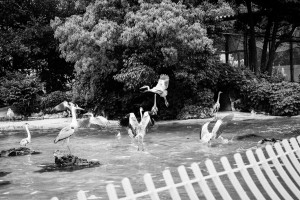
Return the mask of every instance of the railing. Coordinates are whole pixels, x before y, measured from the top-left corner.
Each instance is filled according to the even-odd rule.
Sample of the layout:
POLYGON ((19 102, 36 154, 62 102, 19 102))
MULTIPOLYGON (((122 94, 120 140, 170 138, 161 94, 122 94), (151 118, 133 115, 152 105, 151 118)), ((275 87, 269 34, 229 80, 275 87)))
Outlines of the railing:
MULTIPOLYGON (((122 186, 126 196, 119 199, 114 184, 108 184, 106 188, 110 200, 130 200, 143 199, 147 197, 152 200, 159 200, 161 192, 168 192, 170 197, 167 199, 180 200, 182 193, 179 193, 178 188, 183 188, 190 200, 206 199, 213 200, 217 198, 215 193, 212 188, 215 187, 220 195, 218 199, 230 200, 231 199, 242 199, 249 200, 255 198, 259 200, 268 199, 300 199, 300 164, 299 160, 300 156, 300 135, 296 138, 292 138, 288 140, 284 140, 273 145, 268 145, 264 148, 255 149, 256 157, 252 150, 247 150, 246 153, 249 163, 245 164, 240 153, 234 154, 234 159, 237 167, 233 168, 226 157, 222 157, 221 161, 224 171, 217 172, 212 160, 206 160, 205 164, 209 175, 204 176, 201 171, 198 164, 194 163, 190 165, 195 178, 190 179, 185 167, 183 166, 177 167, 181 182, 175 183, 169 170, 163 171, 163 175, 166 186, 156 189, 150 173, 144 174, 144 180, 147 190, 143 192, 135 194, 128 178, 122 179, 122 186), (232 197, 226 188, 221 179, 223 176, 227 176, 235 191, 235 196, 232 197), (213 184, 207 184, 212 180, 213 184), (249 188, 245 191, 246 186, 249 188), (199 192, 200 187, 202 192, 199 192)), ((78 199, 83 200, 88 199, 83 191, 79 191, 77 195, 78 199)))

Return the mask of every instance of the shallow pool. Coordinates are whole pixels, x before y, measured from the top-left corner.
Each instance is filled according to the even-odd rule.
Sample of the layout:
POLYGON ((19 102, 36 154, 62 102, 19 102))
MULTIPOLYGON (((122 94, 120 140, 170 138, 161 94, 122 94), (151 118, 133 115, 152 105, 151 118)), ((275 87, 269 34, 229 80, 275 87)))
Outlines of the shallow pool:
MULTIPOLYGON (((29 147, 43 153, 36 155, 4 158, 0 156, 0 172, 11 172, 0 178, 0 199, 49 199, 55 196, 61 199, 76 199, 76 195, 79 190, 87 191, 87 196, 95 195, 99 199, 108 199, 106 192, 106 185, 114 182, 120 195, 124 194, 121 185, 122 178, 128 177, 136 192, 144 191, 143 177, 144 173, 151 173, 157 186, 165 184, 161 173, 165 169, 170 169, 173 175, 178 175, 177 168, 180 164, 189 167, 192 162, 199 162, 200 168, 204 165, 204 161, 209 158, 218 166, 220 157, 226 156, 231 160, 235 152, 244 152, 249 148, 257 146, 257 142, 263 138, 259 136, 272 137, 280 139, 294 137, 298 135, 300 128, 299 119, 295 118, 279 118, 281 119, 236 121, 225 129, 222 136, 230 140, 229 144, 215 143, 210 147, 199 142, 199 133, 201 124, 180 124, 160 125, 149 131, 145 138, 145 151, 137 151, 137 144, 128 137, 126 128, 119 130, 122 137, 118 139, 115 135, 116 131, 108 131, 92 129, 80 129, 70 140, 70 147, 73 154, 81 158, 92 159, 98 159, 102 165, 94 168, 88 168, 75 171, 43 171, 42 165, 54 163, 53 152, 58 149, 67 150, 66 146, 61 143, 56 144, 52 142, 61 129, 31 129, 32 141, 29 147)), ((0 150, 18 147, 21 139, 26 137, 26 130, 1 130, 0 137, 0 150)))

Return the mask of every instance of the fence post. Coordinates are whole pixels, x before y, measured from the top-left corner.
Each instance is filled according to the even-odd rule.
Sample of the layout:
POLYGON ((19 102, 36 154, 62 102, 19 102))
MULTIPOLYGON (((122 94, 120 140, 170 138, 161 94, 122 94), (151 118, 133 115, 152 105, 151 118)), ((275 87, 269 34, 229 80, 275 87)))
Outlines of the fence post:
POLYGON ((155 186, 152 179, 151 175, 148 173, 147 172, 144 176, 144 181, 148 190, 150 193, 151 200, 160 200, 160 199, 155 188, 155 186))
POLYGON ((170 187, 169 191, 172 198, 172 200, 181 200, 181 199, 177 190, 171 174, 169 170, 164 170, 163 172, 163 176, 167 186, 171 186, 170 187))

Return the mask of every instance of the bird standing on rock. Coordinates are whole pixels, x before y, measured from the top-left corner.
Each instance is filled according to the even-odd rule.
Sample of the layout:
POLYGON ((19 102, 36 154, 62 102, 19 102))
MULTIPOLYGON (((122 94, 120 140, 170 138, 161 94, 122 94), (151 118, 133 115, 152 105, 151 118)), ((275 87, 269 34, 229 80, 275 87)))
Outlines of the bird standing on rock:
POLYGON ((56 143, 60 141, 67 140, 67 146, 70 152, 71 153, 70 149, 68 145, 69 143, 69 139, 74 133, 76 129, 77 131, 78 125, 78 123, 76 117, 76 110, 84 110, 77 105, 71 102, 68 102, 68 106, 70 106, 72 117, 72 119, 71 124, 63 128, 58 135, 54 141, 54 143, 56 143))

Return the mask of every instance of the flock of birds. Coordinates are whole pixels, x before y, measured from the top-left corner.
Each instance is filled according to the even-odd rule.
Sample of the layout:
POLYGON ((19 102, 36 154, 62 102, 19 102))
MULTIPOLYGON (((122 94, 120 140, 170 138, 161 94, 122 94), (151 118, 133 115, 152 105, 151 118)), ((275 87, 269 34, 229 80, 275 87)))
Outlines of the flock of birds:
MULTIPOLYGON (((157 115, 158 111, 156 100, 156 94, 165 99, 164 100, 167 108, 169 104, 166 98, 168 93, 169 79, 169 75, 161 74, 157 84, 155 87, 151 88, 147 85, 140 88, 143 92, 149 92, 154 93, 154 104, 151 111, 144 111, 142 107, 140 107, 140 123, 133 112, 130 113, 120 120, 120 125, 128 128, 128 135, 133 139, 137 139, 138 145, 138 150, 144 150, 144 138, 150 127, 154 126, 155 122, 153 118, 154 115, 157 115)), ((59 112, 66 111, 71 113, 72 119, 70 124, 62 129, 54 140, 54 143, 57 143, 61 141, 67 142, 67 147, 70 153, 69 142, 70 138, 76 131, 80 127, 89 127, 94 124, 103 127, 108 128, 109 120, 103 116, 99 116, 95 117, 93 113, 89 112, 84 114, 84 116, 88 116, 88 118, 84 120, 79 122, 76 117, 76 110, 85 110, 77 105, 71 102, 64 101, 58 105, 53 108, 53 111, 59 112)), ((210 144, 212 140, 220 138, 224 139, 220 136, 224 127, 231 121, 234 116, 235 115, 231 114, 221 119, 217 119, 217 120, 211 132, 208 129, 210 122, 205 123, 202 127, 200 134, 200 139, 202 142, 210 144)), ((28 137, 21 140, 20 145, 25 146, 31 142, 31 137, 30 132, 28 128, 29 124, 27 122, 24 126, 26 130, 28 137)), ((213 107, 213 111, 216 117, 218 111, 220 107, 220 103, 219 103, 221 91, 218 94, 217 101, 213 107)), ((7 114, 11 116, 12 111, 9 107, 7 114)))

